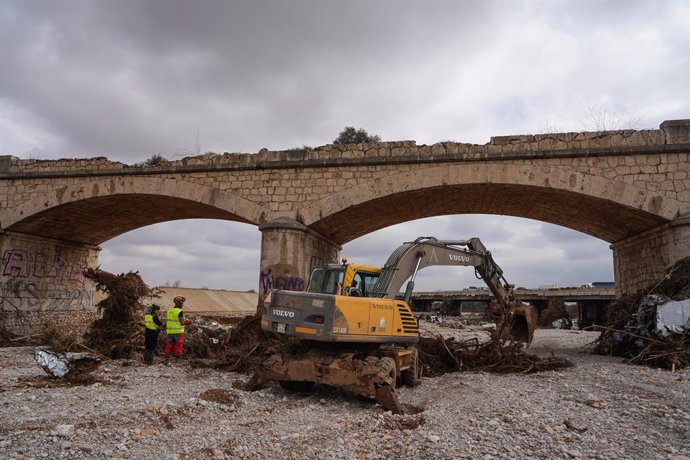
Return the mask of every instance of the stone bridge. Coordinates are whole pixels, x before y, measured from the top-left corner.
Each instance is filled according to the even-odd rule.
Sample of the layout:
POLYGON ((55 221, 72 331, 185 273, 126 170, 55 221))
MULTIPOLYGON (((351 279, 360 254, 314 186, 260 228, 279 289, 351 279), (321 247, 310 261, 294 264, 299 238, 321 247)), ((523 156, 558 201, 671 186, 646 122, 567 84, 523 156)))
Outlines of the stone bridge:
POLYGON ((448 142, 419 146, 413 141, 324 146, 313 149, 274 152, 263 149, 256 154, 209 154, 151 166, 132 166, 104 159, 22 160, 12 156, 0 157, 0 243, 3 255, 0 290, 3 311, 20 312, 23 319, 54 317, 53 312, 69 309, 74 314, 93 315, 93 286, 80 274, 84 268, 98 266, 99 245, 120 234, 150 224, 185 218, 213 218, 255 224, 262 233, 261 273, 257 273, 260 295, 272 287, 302 288, 312 267, 337 260, 342 244, 373 231, 405 221, 439 215, 478 213, 518 216, 565 226, 612 243, 618 295, 631 292, 659 277, 671 263, 690 254, 690 120, 664 121, 658 130, 630 130, 493 137, 486 146, 448 142))

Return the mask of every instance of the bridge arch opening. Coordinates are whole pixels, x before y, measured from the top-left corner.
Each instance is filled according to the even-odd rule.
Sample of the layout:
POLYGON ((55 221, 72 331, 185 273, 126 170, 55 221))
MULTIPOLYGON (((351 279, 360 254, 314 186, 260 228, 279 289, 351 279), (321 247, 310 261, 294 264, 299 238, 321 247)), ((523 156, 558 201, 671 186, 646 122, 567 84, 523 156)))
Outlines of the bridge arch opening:
POLYGON ((261 207, 232 193, 202 185, 161 178, 132 177, 125 180, 115 180, 105 179, 71 185, 37 197, 13 208, 7 210, 3 228, 10 231, 60 240, 96 245, 122 234, 148 225, 180 219, 217 219, 257 224, 265 210, 261 207))
MULTIPOLYGON (((413 220, 376 231, 350 241, 343 246, 342 255, 352 262, 380 266, 384 263, 390 253, 399 245, 420 236, 434 236, 440 239, 465 239, 478 236, 491 252, 497 264, 503 268, 507 280, 517 287, 536 288, 543 285, 557 285, 561 287, 577 287, 595 281, 613 281, 612 253, 607 242, 580 232, 560 226, 531 219, 481 214, 439 216, 413 220)), ((415 292, 430 292, 442 290, 456 291, 473 287, 485 288, 482 280, 476 278, 473 269, 466 267, 430 267, 418 272, 415 292)))
POLYGON ((300 211, 305 223, 317 232, 342 244, 382 228, 420 218, 456 214, 492 214, 527 218, 558 225, 582 232, 609 242, 615 242, 664 224, 677 217, 681 208, 678 202, 636 187, 628 183, 552 167, 535 167, 528 165, 479 164, 475 165, 450 165, 400 173, 379 180, 353 187, 318 201, 300 211))
POLYGON ((101 245, 100 261, 102 269, 115 273, 122 273, 135 269, 150 286, 180 285, 181 287, 243 291, 256 290, 260 269, 260 254, 261 236, 255 225, 214 219, 181 219, 142 227, 110 239, 101 245))

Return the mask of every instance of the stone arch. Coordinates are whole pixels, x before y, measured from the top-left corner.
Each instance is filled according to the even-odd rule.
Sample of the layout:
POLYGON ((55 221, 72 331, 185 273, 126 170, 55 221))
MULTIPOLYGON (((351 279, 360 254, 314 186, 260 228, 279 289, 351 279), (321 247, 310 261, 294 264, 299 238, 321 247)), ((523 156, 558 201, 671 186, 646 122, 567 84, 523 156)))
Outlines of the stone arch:
POLYGON ((668 222, 680 213, 681 203, 670 198, 644 190, 627 183, 557 167, 539 167, 528 165, 509 165, 502 163, 470 163, 459 165, 445 165, 401 173, 356 186, 318 201, 299 212, 305 224, 319 233, 341 244, 376 230, 405 221, 440 215, 471 213, 498 214, 529 218, 560 225, 583 232, 609 242, 614 242, 668 222))
POLYGON ((169 179, 130 176, 125 178, 109 178, 66 186, 37 197, 4 212, 5 219, 1 227, 10 231, 38 235, 45 237, 97 245, 125 232, 148 225, 172 220, 190 218, 205 218, 229 220, 259 225, 262 214, 268 210, 237 195, 196 183, 169 179))

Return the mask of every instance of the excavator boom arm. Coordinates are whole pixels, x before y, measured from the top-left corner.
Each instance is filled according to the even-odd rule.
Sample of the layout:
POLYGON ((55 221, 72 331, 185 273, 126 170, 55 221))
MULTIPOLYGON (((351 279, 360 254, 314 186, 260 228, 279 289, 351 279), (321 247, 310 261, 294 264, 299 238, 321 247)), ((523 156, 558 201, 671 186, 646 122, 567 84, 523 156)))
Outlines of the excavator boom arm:
POLYGON ((477 237, 466 240, 444 241, 431 237, 419 237, 415 241, 405 243, 394 251, 382 269, 379 279, 371 294, 373 297, 395 298, 404 282, 410 278, 405 291, 404 300, 409 304, 414 283, 414 279, 419 269, 430 266, 472 266, 494 295, 501 308, 502 314, 510 316, 508 335, 513 339, 530 343, 536 326, 537 313, 535 308, 521 303, 513 294, 513 286, 504 279, 502 269, 494 262, 491 254, 477 237))
POLYGON ((506 304, 512 300, 510 287, 503 277, 503 273, 501 269, 493 260, 490 253, 477 237, 466 240, 443 241, 432 237, 421 237, 412 242, 404 243, 392 253, 382 270, 379 280, 372 292, 373 297, 394 298, 408 279, 413 278, 418 270, 430 266, 472 266, 482 278, 486 284, 501 304, 506 304))

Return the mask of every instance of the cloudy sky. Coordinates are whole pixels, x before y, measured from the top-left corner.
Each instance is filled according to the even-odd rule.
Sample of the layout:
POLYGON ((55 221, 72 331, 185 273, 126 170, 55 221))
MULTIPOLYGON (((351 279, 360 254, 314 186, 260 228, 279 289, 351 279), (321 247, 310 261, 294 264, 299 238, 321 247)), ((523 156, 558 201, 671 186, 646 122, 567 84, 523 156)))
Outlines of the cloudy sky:
MULTIPOLYGON (((141 162, 158 153, 172 160, 203 152, 256 152, 264 147, 274 150, 329 144, 345 126, 361 127, 385 140, 416 140, 419 145, 448 140, 483 144, 496 135, 626 128, 656 128, 664 120, 690 118, 690 0, 505 0, 499 1, 325 0, 177 1, 173 0, 51 1, 0 0, 0 155, 47 159, 103 156, 130 164, 141 162)), ((480 236, 513 283, 530 287, 545 284, 574 285, 613 278, 611 253, 607 243, 561 227, 513 217, 471 215, 439 217, 410 222, 376 232, 344 245, 343 257, 380 266, 398 243, 428 234, 447 239, 480 236)), ((133 231, 103 244, 101 267, 114 273, 138 269, 150 286, 179 280, 185 286, 245 290, 258 288, 260 234, 255 227, 231 222, 199 220, 160 224, 133 231)), ((417 288, 429 290, 458 288, 478 284, 470 268, 456 273, 434 268, 421 272, 417 288)))

